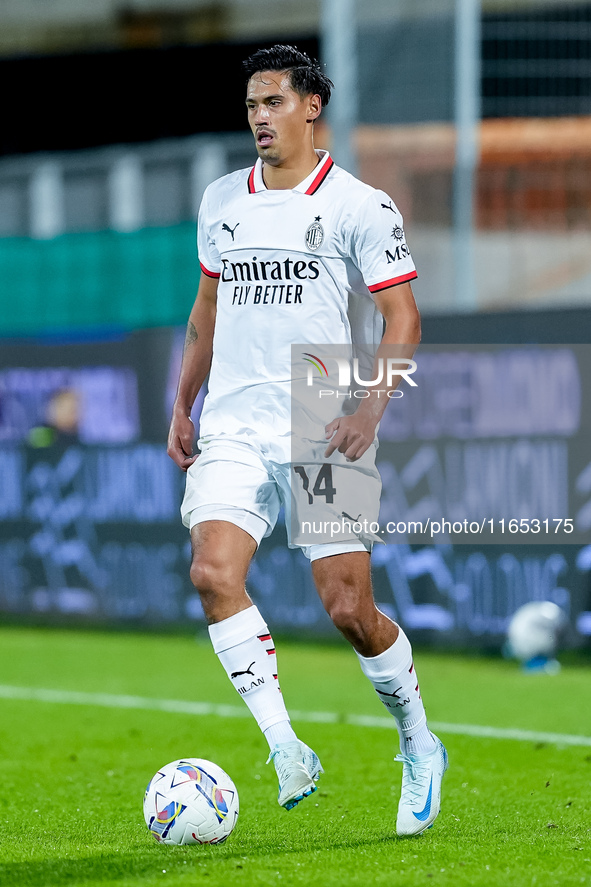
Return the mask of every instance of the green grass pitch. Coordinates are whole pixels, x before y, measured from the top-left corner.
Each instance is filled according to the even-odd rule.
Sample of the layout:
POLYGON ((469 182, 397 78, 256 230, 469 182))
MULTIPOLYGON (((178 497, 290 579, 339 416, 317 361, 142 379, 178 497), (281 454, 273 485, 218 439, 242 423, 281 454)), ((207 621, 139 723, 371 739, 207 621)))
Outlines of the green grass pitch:
MULTIPOLYGON (((268 751, 255 723, 248 719, 0 697, 0 884, 15 887, 196 885, 402 885, 539 887, 591 884, 591 746, 440 734, 450 754, 450 769, 445 777, 442 812, 433 829, 419 838, 400 840, 393 836, 402 768, 392 762, 398 738, 391 728, 345 724, 346 714, 387 716, 347 646, 278 644, 280 678, 288 707, 301 712, 334 712, 344 719, 333 724, 293 718, 298 734, 318 752, 325 770, 317 792, 288 814, 277 806, 275 769, 264 765, 268 751), (185 755, 212 759, 226 769, 239 787, 241 810, 237 828, 227 843, 218 847, 166 847, 156 843, 143 824, 142 801, 145 785, 160 765, 185 755)), ((7 628, 0 630, 0 687, 23 687, 207 702, 237 707, 241 704, 206 641, 182 637, 7 628)), ((584 664, 574 662, 555 677, 522 674, 514 664, 499 660, 424 652, 414 659, 431 721, 591 736, 591 679, 584 664)))

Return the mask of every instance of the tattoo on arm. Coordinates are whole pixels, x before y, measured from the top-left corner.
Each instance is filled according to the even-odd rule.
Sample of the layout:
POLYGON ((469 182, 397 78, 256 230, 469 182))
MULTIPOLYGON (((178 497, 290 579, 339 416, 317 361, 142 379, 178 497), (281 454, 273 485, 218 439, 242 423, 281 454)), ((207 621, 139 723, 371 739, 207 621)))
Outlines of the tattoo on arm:
POLYGON ((188 323, 185 340, 183 352, 185 351, 187 347, 195 342, 198 338, 198 334, 196 329, 191 320, 188 323))

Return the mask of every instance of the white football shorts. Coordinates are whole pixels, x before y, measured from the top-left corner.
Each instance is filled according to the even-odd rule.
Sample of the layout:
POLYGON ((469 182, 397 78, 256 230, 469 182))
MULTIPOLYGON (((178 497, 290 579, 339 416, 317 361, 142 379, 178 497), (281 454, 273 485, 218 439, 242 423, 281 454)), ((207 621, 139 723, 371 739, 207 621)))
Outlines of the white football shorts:
POLYGON ((212 438, 203 446, 201 454, 187 472, 186 488, 181 510, 183 524, 189 528, 207 520, 225 520, 239 526, 252 536, 257 544, 272 532, 282 507, 285 511, 289 548, 302 548, 307 557, 311 560, 351 551, 370 551, 374 541, 383 541, 376 534, 381 486, 381 481, 375 465, 375 450, 363 459, 363 467, 358 463, 346 463, 339 453, 333 455, 331 461, 302 464, 272 462, 251 442, 239 438, 212 438))

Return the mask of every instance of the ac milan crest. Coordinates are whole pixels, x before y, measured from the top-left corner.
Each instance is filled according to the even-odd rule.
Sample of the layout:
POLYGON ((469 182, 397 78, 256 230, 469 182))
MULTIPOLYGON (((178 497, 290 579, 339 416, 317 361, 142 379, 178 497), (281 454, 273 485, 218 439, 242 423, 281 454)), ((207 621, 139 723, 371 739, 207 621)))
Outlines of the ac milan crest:
POLYGON ((314 251, 318 249, 324 240, 324 229, 317 219, 316 221, 309 226, 305 235, 306 244, 309 250, 314 251))

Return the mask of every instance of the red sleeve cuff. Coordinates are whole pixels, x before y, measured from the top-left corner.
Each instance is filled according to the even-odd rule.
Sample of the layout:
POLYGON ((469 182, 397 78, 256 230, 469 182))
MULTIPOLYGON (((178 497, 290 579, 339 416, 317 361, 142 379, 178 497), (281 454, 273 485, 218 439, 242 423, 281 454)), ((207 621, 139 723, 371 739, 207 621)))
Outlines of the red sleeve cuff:
POLYGON ((200 267, 203 273, 208 277, 218 279, 220 276, 220 272, 215 272, 211 271, 208 269, 200 262, 200 267))
POLYGON ((416 270, 403 275, 378 283, 368 286, 369 291, 372 293, 376 293, 383 290, 414 279, 418 277, 416 270))

